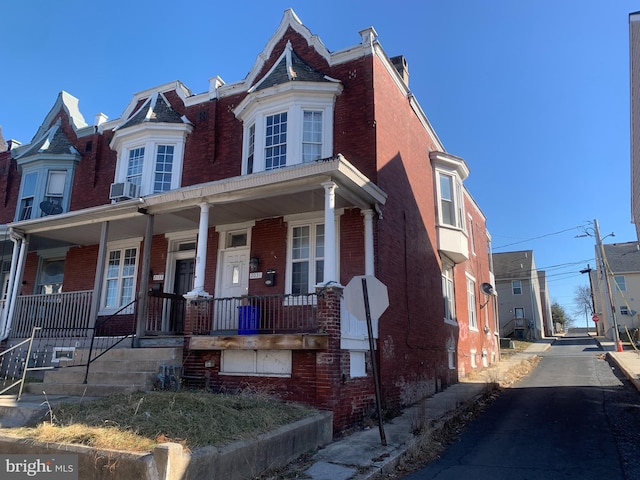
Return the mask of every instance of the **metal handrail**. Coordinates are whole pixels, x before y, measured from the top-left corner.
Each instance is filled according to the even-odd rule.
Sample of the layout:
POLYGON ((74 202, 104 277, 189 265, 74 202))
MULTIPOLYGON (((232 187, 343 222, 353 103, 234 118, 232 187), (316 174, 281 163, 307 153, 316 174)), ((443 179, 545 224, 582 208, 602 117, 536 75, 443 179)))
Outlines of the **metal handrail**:
POLYGON ((87 384, 90 366, 92 362, 93 362, 122 342, 126 339, 130 337, 132 338, 132 349, 134 346, 134 340, 136 332, 134 327, 133 332, 127 333, 124 336, 101 352, 93 359, 92 356, 97 329, 107 323, 122 311, 137 303, 138 299, 136 298, 128 304, 122 307, 107 318, 96 323, 92 330, 91 340, 83 384, 87 384))
POLYGON ((23 389, 27 374, 28 371, 45 370, 51 369, 54 367, 29 367, 29 362, 31 355, 34 337, 37 331, 41 330, 41 327, 33 327, 31 336, 15 345, 0 353, 0 359, 14 350, 17 350, 24 345, 28 343, 29 345, 25 359, 24 367, 19 379, 7 387, 6 387, 0 391, 0 395, 1 395, 18 385, 20 385, 16 401, 19 401, 23 393, 23 389))

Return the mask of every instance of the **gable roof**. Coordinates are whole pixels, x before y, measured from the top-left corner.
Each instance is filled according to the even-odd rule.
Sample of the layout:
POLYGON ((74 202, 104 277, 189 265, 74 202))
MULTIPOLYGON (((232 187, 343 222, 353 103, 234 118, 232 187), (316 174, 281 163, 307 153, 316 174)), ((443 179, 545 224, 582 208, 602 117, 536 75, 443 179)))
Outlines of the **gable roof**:
POLYGON ((20 165, 20 159, 25 159, 39 154, 56 155, 71 155, 76 156, 80 154, 66 135, 61 127, 61 121, 59 118, 55 124, 40 136, 22 149, 17 149, 14 156, 20 165))
POLYGON ((501 279, 524 278, 531 278, 532 274, 535 269, 535 265, 532 250, 527 250, 523 251, 498 253, 493 253, 494 274, 497 281, 501 279))
POLYGON ((324 82, 332 81, 327 76, 311 67, 298 56, 293 49, 289 40, 284 51, 271 69, 250 91, 255 91, 262 90, 277 85, 293 81, 324 82))
POLYGON ((608 264, 613 273, 626 273, 635 272, 640 273, 640 245, 636 242, 625 242, 627 243, 608 244, 603 246, 608 264))
POLYGON ((178 123, 176 124, 189 123, 179 113, 172 108, 162 93, 154 92, 132 116, 127 119, 124 124, 120 125, 117 129, 121 129, 145 123, 178 123))
POLYGON ((74 129, 76 131, 87 126, 86 122, 78 107, 79 100, 75 97, 64 91, 61 91, 58 95, 56 101, 36 133, 32 139, 32 142, 42 137, 50 127, 53 120, 60 110, 64 110, 67 114, 69 118, 70 124, 74 129))

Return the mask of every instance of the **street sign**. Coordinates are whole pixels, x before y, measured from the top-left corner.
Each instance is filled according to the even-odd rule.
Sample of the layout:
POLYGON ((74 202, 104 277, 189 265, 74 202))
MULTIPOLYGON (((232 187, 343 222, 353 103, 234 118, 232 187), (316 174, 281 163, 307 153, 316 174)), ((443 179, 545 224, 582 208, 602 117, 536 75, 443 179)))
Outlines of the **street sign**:
POLYGON ((373 276, 368 276, 356 276, 348 283, 343 292, 346 310, 358 319, 366 321, 370 351, 372 371, 374 382, 375 394, 378 416, 378 423, 381 442, 383 446, 387 446, 386 436, 383 425, 381 391, 376 359, 372 317, 379 321, 380 317, 388 307, 389 303, 387 287, 381 282, 373 276))
POLYGON ((359 320, 366 321, 365 303, 364 299, 362 278, 366 280, 369 304, 370 315, 372 319, 378 320, 384 312, 389 307, 389 301, 387 287, 379 280, 373 276, 366 276, 362 275, 353 277, 346 286, 343 292, 346 310, 359 320))
POLYGON ((592 319, 594 322, 598 322, 599 320, 599 316, 596 314, 595 313, 592 317, 592 319))

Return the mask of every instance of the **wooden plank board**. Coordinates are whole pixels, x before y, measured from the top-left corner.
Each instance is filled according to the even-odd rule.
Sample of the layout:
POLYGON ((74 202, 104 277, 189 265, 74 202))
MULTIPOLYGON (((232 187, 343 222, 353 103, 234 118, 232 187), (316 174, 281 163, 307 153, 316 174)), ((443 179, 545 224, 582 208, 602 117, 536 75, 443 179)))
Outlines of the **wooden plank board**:
POLYGON ((194 336, 190 338, 189 347, 192 350, 216 350, 239 349, 262 350, 323 350, 327 348, 328 344, 328 336, 324 334, 270 334, 268 335, 240 335, 218 336, 194 336))

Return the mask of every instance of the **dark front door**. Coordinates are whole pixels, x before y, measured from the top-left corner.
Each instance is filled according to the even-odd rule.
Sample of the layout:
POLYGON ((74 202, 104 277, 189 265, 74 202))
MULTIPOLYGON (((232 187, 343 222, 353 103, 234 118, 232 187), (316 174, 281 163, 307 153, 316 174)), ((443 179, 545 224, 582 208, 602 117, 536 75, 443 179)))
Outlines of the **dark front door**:
POLYGON ((174 286, 174 293, 182 295, 192 290, 193 286, 195 266, 195 259, 182 259, 176 261, 176 270, 174 286))
POLYGON ((195 268, 195 259, 181 259, 176 261, 174 288, 174 294, 176 294, 172 303, 170 319, 170 328, 172 332, 180 333, 184 332, 185 302, 183 295, 193 289, 194 274, 195 268))

